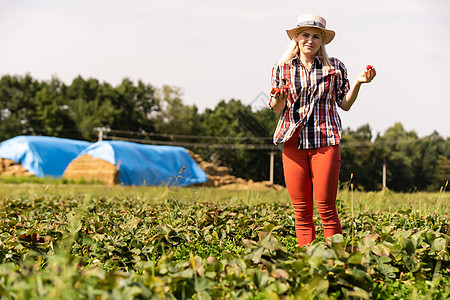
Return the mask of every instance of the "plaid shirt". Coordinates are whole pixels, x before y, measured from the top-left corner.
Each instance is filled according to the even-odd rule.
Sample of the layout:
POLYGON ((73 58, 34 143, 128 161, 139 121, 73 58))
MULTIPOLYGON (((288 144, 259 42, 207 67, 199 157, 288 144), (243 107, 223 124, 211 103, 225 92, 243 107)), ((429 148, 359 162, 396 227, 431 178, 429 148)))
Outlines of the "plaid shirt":
POLYGON ((310 149, 340 144, 342 128, 341 121, 337 109, 350 87, 347 75, 347 71, 343 63, 335 58, 330 58, 331 64, 331 68, 327 71, 324 70, 321 60, 317 56, 309 72, 298 57, 292 59, 290 64, 288 63, 281 65, 276 64, 272 70, 272 86, 280 88, 283 84, 282 80, 285 79, 289 87, 289 92, 285 107, 281 115, 273 138, 274 144, 282 143, 288 140, 298 128, 300 131, 298 141, 298 149, 310 149))

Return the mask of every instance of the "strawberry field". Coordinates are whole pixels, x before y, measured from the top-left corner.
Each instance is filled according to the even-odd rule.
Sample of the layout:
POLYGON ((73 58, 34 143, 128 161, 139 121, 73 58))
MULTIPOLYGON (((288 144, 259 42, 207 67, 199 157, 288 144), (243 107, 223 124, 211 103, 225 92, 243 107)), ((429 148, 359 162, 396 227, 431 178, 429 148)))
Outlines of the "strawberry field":
POLYGON ((324 242, 319 217, 315 216, 318 238, 309 248, 298 248, 295 236, 293 211, 286 191, 227 191, 209 188, 167 188, 107 187, 90 185, 34 184, 1 184, 0 189, 0 295, 1 299, 443 299, 450 298, 450 219, 449 215, 450 197, 447 193, 414 194, 339 192, 338 207, 343 229, 343 235, 335 235, 329 243, 324 242))

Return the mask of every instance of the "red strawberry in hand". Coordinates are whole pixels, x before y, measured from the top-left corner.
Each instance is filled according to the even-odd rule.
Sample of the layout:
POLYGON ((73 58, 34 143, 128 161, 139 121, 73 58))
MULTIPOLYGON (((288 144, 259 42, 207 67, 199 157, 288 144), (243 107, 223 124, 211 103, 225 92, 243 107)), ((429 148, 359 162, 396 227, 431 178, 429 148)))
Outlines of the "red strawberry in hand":
POLYGON ((280 93, 280 89, 275 87, 274 86, 271 90, 271 94, 273 95, 277 95, 275 94, 280 93))
POLYGON ((281 88, 279 88, 273 87, 271 90, 271 95, 275 95, 274 96, 278 94, 279 93, 283 92, 287 92, 289 89, 289 85, 285 83, 288 81, 286 79, 282 79, 283 84, 281 88))
POLYGON ((371 81, 373 77, 372 76, 375 76, 375 71, 372 65, 367 65, 366 68, 365 75, 367 80, 369 80, 366 82, 370 82, 371 81), (371 79, 368 78, 372 77, 371 79))

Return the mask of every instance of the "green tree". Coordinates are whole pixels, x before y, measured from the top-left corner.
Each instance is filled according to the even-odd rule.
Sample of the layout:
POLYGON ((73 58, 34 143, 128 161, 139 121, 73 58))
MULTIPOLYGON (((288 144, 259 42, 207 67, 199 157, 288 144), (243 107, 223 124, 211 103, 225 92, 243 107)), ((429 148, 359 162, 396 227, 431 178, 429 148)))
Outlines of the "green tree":
POLYGON ((222 100, 217 105, 214 110, 209 109, 205 110, 203 120, 208 125, 205 131, 205 135, 221 137, 216 143, 225 145, 244 144, 243 148, 217 149, 209 149, 209 153, 205 153, 206 158, 213 157, 223 165, 229 167, 233 175, 247 179, 260 180, 269 180, 269 166, 270 158, 268 154, 270 150, 250 150, 253 145, 272 143, 265 139, 273 129, 268 127, 258 119, 252 111, 250 106, 243 105, 239 100, 232 99, 227 102, 222 100))
POLYGON ((397 191, 410 191, 417 188, 415 171, 415 163, 420 157, 417 145, 419 139, 415 131, 406 131, 401 123, 396 123, 393 127, 388 128, 383 136, 378 135, 375 141, 376 157, 377 161, 376 165, 382 166, 384 159, 387 164, 387 188, 397 191))
POLYGON ((48 84, 44 82, 41 89, 36 94, 36 109, 34 112, 33 120, 35 125, 33 127, 34 134, 41 135, 67 137, 72 137, 73 129, 75 125, 70 115, 69 106, 67 106, 64 97, 64 91, 66 86, 56 78, 53 78, 48 84))
POLYGON ((138 131, 146 131, 150 132, 154 131, 154 121, 152 117, 152 112, 159 110, 158 102, 155 96, 155 89, 151 85, 145 84, 140 81, 136 85, 130 80, 125 78, 118 87, 113 87, 107 83, 100 84, 98 80, 92 78, 85 80, 80 76, 73 80, 72 84, 67 89, 66 95, 74 122, 77 129, 83 138, 89 140, 96 140, 97 134, 94 130, 95 127, 105 127, 119 130, 138 131))
MULTIPOLYGON (((260 125, 266 128, 264 132, 260 132, 261 137, 267 137, 260 141, 268 145, 273 145, 273 135, 279 120, 280 116, 273 111, 267 108, 254 112, 254 116, 260 125)), ((260 162, 254 162, 261 166, 254 169, 256 173, 261 175, 257 176, 255 173, 257 180, 268 180, 270 177, 270 156, 271 150, 262 150, 257 153, 260 158, 260 162)), ((282 145, 277 145, 274 151, 275 156, 274 159, 274 182, 281 185, 285 185, 283 168, 282 159, 282 145)))
POLYGON ((93 101, 87 102, 81 99, 77 99, 71 102, 71 109, 72 117, 76 125, 77 130, 81 135, 83 139, 91 141, 96 141, 98 134, 94 130, 94 128, 99 127, 108 126, 113 119, 113 117, 116 112, 114 108, 111 104, 109 100, 105 101, 100 104, 99 100, 97 99, 93 101))
POLYGON ((434 191, 438 190, 444 185, 446 181, 450 179, 450 161, 449 140, 443 138, 435 131, 430 135, 422 138, 418 144, 419 157, 416 161, 416 169, 415 173, 416 177, 415 180, 419 189, 426 189, 434 191))
POLYGON ((371 127, 367 124, 354 130, 348 129, 343 130, 341 149, 341 161, 340 182, 344 183, 349 182, 352 174, 353 174, 352 183, 354 183, 356 188, 368 190, 376 190, 381 181, 381 166, 377 166, 375 159, 373 145, 371 141, 372 137, 371 127))
POLYGON ((112 104, 116 109, 118 113, 115 117, 111 127, 116 129, 120 129, 134 131, 141 131, 152 132, 155 128, 154 120, 151 114, 159 111, 159 102, 155 94, 156 90, 154 87, 149 84, 145 84, 139 80, 136 86, 130 79, 125 78, 120 85, 115 88, 116 96, 110 98, 112 104))
POLYGON ((207 124, 202 123, 201 117, 198 112, 198 108, 194 105, 190 106, 183 104, 182 99, 183 94, 181 88, 172 86, 164 85, 160 91, 158 100, 160 104, 161 110, 156 116, 155 131, 159 133, 182 135, 202 135, 207 124))
POLYGON ((42 87, 42 83, 35 80, 28 74, 25 77, 5 75, 0 80, 0 140, 8 139, 21 134, 28 134, 33 133, 34 128, 38 126, 34 121, 36 106, 35 98, 37 93, 42 87))
POLYGON ((415 176, 414 181, 418 189, 422 190, 426 188, 433 183, 435 170, 437 166, 438 160, 440 154, 440 144, 443 140, 436 131, 430 135, 421 139, 416 146, 418 152, 417 154, 419 159, 414 161, 415 172, 415 176))
POLYGON ((95 127, 101 127, 110 125, 117 113, 113 106, 111 105, 111 101, 102 96, 103 93, 108 92, 114 88, 107 84, 101 85, 98 80, 92 78, 85 80, 80 76, 79 76, 73 80, 71 85, 67 89, 65 94, 73 122, 82 139, 91 141, 95 141, 97 134, 94 130, 95 127))
MULTIPOLYGON (((433 177, 433 181, 428 188, 429 190, 434 191, 440 190, 440 188, 446 185, 450 180, 450 158, 447 157, 443 155, 438 155, 437 160, 435 171, 435 173, 433 177)), ((447 190, 448 192, 448 188, 447 186, 447 190)))

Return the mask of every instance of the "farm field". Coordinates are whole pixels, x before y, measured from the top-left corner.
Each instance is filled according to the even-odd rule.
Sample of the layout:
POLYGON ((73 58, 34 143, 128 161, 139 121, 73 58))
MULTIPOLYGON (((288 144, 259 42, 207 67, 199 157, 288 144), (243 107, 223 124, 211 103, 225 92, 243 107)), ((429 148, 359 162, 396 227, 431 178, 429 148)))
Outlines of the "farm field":
POLYGON ((0 299, 445 299, 450 297, 450 196, 448 192, 402 194, 390 192, 364 192, 340 191, 338 195, 338 207, 344 234, 334 236, 330 243, 325 243, 318 215, 315 216, 318 238, 309 248, 298 248, 295 236, 293 213, 287 191, 237 191, 203 188, 131 187, 49 183, 4 184, 0 185, 0 299))

